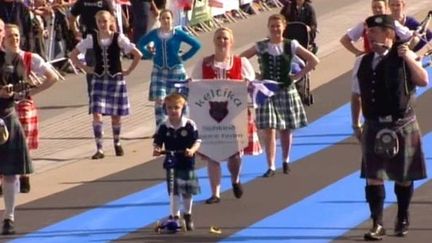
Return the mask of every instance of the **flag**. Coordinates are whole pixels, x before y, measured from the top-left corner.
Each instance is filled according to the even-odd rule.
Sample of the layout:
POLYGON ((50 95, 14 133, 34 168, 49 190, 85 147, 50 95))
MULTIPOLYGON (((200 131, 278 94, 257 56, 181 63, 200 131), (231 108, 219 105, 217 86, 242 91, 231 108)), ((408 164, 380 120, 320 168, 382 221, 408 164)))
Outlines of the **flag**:
POLYGON ((271 80, 255 80, 250 82, 250 88, 251 92, 249 93, 254 106, 255 108, 258 104, 260 106, 264 105, 265 101, 270 97, 274 95, 279 89, 279 83, 275 81, 271 80))

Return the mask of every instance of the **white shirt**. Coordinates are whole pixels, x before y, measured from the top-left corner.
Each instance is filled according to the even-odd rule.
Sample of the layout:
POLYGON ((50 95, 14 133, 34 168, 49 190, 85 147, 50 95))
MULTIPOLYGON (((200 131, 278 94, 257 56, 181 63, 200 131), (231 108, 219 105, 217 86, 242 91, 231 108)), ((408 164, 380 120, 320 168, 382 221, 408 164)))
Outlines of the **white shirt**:
MULTIPOLYGON (((135 48, 135 44, 131 43, 130 41, 124 34, 120 33, 118 37, 118 44, 121 49, 123 49, 126 54, 128 54, 131 50, 135 48)), ((76 46, 77 50, 81 53, 85 53, 87 49, 92 49, 93 47, 93 36, 89 34, 90 35, 87 35, 85 39, 81 40, 76 46)), ((101 39, 99 44, 102 46, 108 46, 111 44, 112 40, 111 38, 104 38, 106 39, 101 39)))
MULTIPOLYGON (((255 78, 255 72, 252 65, 248 59, 244 57, 241 57, 241 61, 242 65, 241 70, 241 74, 244 79, 250 80, 254 80, 255 78)), ((202 72, 203 59, 201 59, 201 60, 197 62, 193 69, 191 76, 194 79, 203 79, 202 72)), ((231 69, 233 64, 232 61, 232 57, 228 63, 224 62, 214 62, 214 66, 219 69, 222 70, 229 70, 231 69)))
MULTIPOLYGON (((269 42, 268 43, 268 53, 273 56, 275 56, 282 55, 284 51, 284 42, 283 42, 276 44, 269 42)), ((297 49, 300 45, 298 41, 294 39, 292 40, 291 41, 291 52, 293 56, 296 54, 297 49)), ((258 49, 257 50, 258 52, 258 49)))
MULTIPOLYGON (((35 53, 32 53, 31 64, 31 71, 33 72, 38 76, 43 76, 52 66, 48 63, 39 55, 35 53)), ((20 56, 23 61, 24 59, 24 57, 25 51, 21 50, 18 53, 20 56)))

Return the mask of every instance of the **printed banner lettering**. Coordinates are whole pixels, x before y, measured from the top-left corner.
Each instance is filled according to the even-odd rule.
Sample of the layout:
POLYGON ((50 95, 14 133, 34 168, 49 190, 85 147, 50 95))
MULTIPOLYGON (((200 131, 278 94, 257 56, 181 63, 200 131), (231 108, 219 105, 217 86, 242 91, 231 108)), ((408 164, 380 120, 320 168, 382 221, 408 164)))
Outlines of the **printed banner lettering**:
POLYGON ((225 160, 247 146, 248 141, 247 126, 247 104, 248 96, 246 83, 237 81, 227 80, 200 80, 189 83, 189 94, 188 103, 190 110, 190 117, 196 122, 202 143, 199 152, 214 160, 219 161, 225 160))

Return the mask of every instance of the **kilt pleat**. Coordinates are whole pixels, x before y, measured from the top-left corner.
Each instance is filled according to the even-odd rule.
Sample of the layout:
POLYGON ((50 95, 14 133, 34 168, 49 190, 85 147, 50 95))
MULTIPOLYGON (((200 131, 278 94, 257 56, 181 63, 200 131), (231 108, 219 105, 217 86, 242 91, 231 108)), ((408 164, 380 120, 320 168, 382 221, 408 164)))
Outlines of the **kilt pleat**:
POLYGON ((258 129, 267 129, 269 128, 281 130, 290 129, 297 129, 306 126, 308 122, 307 121, 306 113, 303 106, 301 99, 295 87, 291 85, 291 87, 279 90, 276 94, 268 98, 267 99, 262 106, 258 106, 256 109, 256 125, 258 129))
MULTIPOLYGON (((149 100, 154 101, 159 99, 163 99, 166 96, 179 90, 173 86, 170 82, 185 82, 187 78, 186 71, 183 65, 179 65, 171 69, 161 68, 154 66, 152 71, 149 92, 149 100)), ((183 87, 182 93, 187 97, 188 93, 188 89, 183 87)))
POLYGON ((103 115, 116 116, 124 116, 128 115, 130 111, 130 107, 125 80, 123 79, 123 75, 110 76, 106 75, 99 77, 95 75, 92 81, 92 89, 90 97, 90 113, 99 113, 103 115))
POLYGON ((28 149, 32 150, 38 148, 39 140, 39 121, 36 107, 32 99, 25 99, 17 102, 15 106, 16 111, 27 141, 28 149))
MULTIPOLYGON (((174 172, 174 195, 178 195, 185 194, 195 195, 200 193, 200 187, 198 178, 195 171, 194 170, 182 169, 175 169, 174 172)), ((170 195, 169 176, 170 170, 166 170, 168 195, 169 193, 170 195)))
POLYGON ((248 143, 247 147, 244 148, 243 151, 245 155, 258 155, 262 153, 263 151, 260 143, 258 134, 254 119, 253 118, 252 113, 249 108, 248 111, 248 143))
POLYGON ((375 154, 374 149, 374 143, 376 134, 384 127, 376 124, 366 122, 364 126, 364 131, 362 141, 362 152, 363 156, 362 160, 361 175, 362 178, 401 181, 408 181, 424 179, 427 176, 425 159, 422 147, 421 134, 417 121, 414 120, 400 128, 396 132, 399 142, 399 151, 394 158, 390 159, 383 158, 375 154))
POLYGON ((28 150, 26 141, 24 133, 15 111, 14 110, 11 114, 5 117, 2 117, 8 129, 9 133, 9 137, 8 141, 4 144, 0 146, 0 174, 5 175, 13 175, 28 174, 33 172, 33 168, 31 158, 28 150))

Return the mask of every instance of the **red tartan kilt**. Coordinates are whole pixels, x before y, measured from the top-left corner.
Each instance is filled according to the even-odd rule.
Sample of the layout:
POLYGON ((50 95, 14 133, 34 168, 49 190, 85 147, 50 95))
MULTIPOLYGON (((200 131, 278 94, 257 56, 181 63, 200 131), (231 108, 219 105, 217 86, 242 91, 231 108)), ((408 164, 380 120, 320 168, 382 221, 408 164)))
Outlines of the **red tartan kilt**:
POLYGON ((37 112, 36 107, 33 100, 29 99, 18 101, 15 106, 18 117, 23 129, 24 133, 26 137, 27 144, 29 149, 37 149, 39 142, 39 124, 37 112))
POLYGON ((245 155, 257 155, 263 153, 260 143, 257 130, 256 125, 252 116, 250 109, 248 109, 248 146, 244 148, 243 152, 244 152, 245 155))

